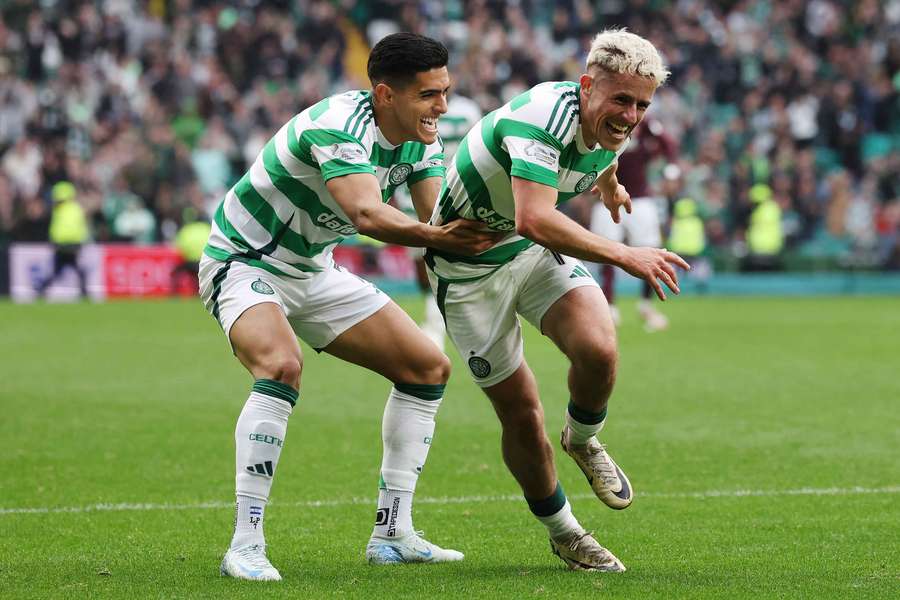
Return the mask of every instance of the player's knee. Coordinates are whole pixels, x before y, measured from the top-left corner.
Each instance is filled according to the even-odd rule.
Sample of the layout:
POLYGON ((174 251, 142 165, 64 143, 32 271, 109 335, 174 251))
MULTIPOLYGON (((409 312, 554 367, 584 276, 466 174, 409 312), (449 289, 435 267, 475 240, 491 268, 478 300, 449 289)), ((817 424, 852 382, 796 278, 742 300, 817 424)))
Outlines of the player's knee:
POLYGON ((541 445, 545 442, 546 438, 544 427, 544 414, 540 407, 532 408, 521 408, 514 410, 508 411, 503 420, 503 427, 506 432, 512 433, 521 439, 526 439, 529 443, 541 445))
POLYGON ((429 356, 428 360, 419 369, 419 373, 411 376, 415 378, 417 377, 421 379, 420 383, 426 383, 432 385, 445 385, 450 378, 450 359, 442 352, 436 352, 433 356, 429 356))
POLYGON ((302 370, 302 365, 300 360, 294 356, 287 355, 273 358, 268 361, 267 370, 269 374, 268 378, 275 380, 295 388, 299 387, 299 381, 302 370))
POLYGON ((602 338, 594 338, 590 343, 584 344, 580 350, 573 359, 573 364, 578 368, 594 372, 614 374, 617 368, 618 356, 617 343, 613 340, 602 338))

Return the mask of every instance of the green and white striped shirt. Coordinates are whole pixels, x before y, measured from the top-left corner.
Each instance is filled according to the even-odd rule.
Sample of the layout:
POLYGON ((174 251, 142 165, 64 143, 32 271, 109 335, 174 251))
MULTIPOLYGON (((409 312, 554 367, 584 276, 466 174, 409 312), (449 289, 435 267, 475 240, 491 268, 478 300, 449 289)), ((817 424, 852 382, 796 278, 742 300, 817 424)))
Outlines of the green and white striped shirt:
POLYGON ((344 238, 356 233, 355 227, 324 185, 330 179, 354 173, 371 173, 377 177, 385 203, 398 185, 444 175, 442 144, 439 140, 428 146, 418 142, 406 142, 396 147, 388 142, 375 123, 370 92, 351 91, 327 98, 292 118, 268 142, 247 173, 230 189, 214 215, 210 239, 204 251, 211 258, 244 262, 283 276, 303 279, 332 265, 332 249, 344 238))
POLYGON ((431 224, 440 225, 460 217, 481 221, 494 230, 509 233, 490 249, 475 257, 465 257, 431 249, 426 253, 426 260, 438 276, 449 281, 476 279, 490 273, 534 243, 515 233, 515 211, 511 182, 513 176, 552 186, 558 190, 558 203, 566 201, 590 188, 597 176, 614 162, 625 147, 616 152, 603 149, 599 144, 590 149, 584 143, 579 115, 579 85, 572 82, 546 82, 532 88, 483 118, 464 138, 448 170, 440 198, 431 219, 431 224))

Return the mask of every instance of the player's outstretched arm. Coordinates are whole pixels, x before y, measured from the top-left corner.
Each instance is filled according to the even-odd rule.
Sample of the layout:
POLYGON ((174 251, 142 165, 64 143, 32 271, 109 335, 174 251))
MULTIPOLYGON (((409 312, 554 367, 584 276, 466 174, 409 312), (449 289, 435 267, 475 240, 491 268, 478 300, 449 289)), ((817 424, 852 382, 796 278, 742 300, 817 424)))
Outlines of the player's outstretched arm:
POLYGON ((432 215, 443 181, 443 177, 428 177, 409 186, 411 198, 419 220, 423 222, 428 222, 432 215))
POLYGON ((631 214, 632 210, 631 198, 625 187, 618 183, 616 172, 617 172, 618 162, 614 162, 598 176, 594 186, 591 189, 591 193, 599 197, 609 211, 614 222, 621 223, 620 208, 624 208, 626 213, 631 214))
POLYGON ((359 233, 389 243, 417 247, 428 246, 459 254, 470 255, 482 252, 494 244, 498 235, 482 230, 483 225, 477 222, 461 220, 439 227, 412 220, 400 211, 382 202, 380 188, 374 175, 366 173, 355 173, 327 180, 326 185, 331 195, 349 218, 359 233))
POLYGON ((650 248, 632 248, 596 235, 586 229, 556 209, 557 190, 552 187, 513 176, 512 187, 515 204, 515 216, 517 233, 549 249, 580 259, 617 265, 633 275, 647 281, 663 301, 666 297, 661 282, 674 292, 679 294, 678 279, 673 264, 689 270, 689 266, 680 256, 664 249, 650 248))

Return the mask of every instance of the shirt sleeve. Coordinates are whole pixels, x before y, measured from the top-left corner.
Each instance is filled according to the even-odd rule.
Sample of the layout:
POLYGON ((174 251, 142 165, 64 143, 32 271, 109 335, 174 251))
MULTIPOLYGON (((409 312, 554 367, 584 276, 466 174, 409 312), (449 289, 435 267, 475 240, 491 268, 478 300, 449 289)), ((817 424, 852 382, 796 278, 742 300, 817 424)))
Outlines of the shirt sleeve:
POLYGON ((422 159, 413 164, 413 170, 407 180, 407 185, 411 185, 418 182, 431 177, 444 177, 445 173, 444 160, 443 144, 440 139, 434 143, 427 146, 422 159))
POLYGON ((371 163, 365 148, 358 139, 344 132, 332 130, 320 130, 316 132, 315 138, 310 147, 310 152, 314 160, 318 163, 323 179, 327 181, 333 178, 355 173, 364 173, 375 174, 375 168, 371 163))
POLYGON ((501 119, 494 127, 500 141, 501 148, 507 152, 511 160, 510 175, 558 188, 559 161, 562 148, 560 141, 545 130, 530 123, 508 119, 501 119))

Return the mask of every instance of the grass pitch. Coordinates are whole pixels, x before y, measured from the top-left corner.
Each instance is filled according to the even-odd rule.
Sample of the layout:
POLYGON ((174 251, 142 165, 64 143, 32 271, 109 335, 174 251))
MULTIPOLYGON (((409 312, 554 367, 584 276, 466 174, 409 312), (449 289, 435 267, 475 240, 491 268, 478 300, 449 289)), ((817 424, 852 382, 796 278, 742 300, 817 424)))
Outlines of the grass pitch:
MULTIPOLYGON (((373 521, 380 454, 380 415, 390 385, 375 375, 307 350, 301 399, 293 415, 265 523, 271 557, 285 579, 281 583, 255 584, 218 577, 218 564, 230 538, 233 494, 233 428, 252 381, 230 354, 223 335, 198 301, 19 306, 0 303, 0 433, 5 449, 0 458, 0 597, 376 597, 857 598, 895 597, 900 586, 900 379, 900 313, 897 298, 747 299, 683 297, 665 304, 672 328, 652 336, 642 331, 630 303, 623 306, 620 373, 603 438, 637 489, 633 507, 614 513, 594 499, 578 468, 557 449, 566 401, 564 358, 528 326, 525 352, 538 377, 562 482, 582 523, 630 569, 624 574, 573 573, 550 553, 543 529, 531 516, 499 454, 499 427, 489 405, 451 349, 455 369, 440 413, 434 446, 418 489, 415 523, 434 542, 465 551, 465 562, 445 565, 372 568, 364 563, 363 552, 373 521)), ((416 317, 422 305, 413 299, 403 305, 416 317)))

